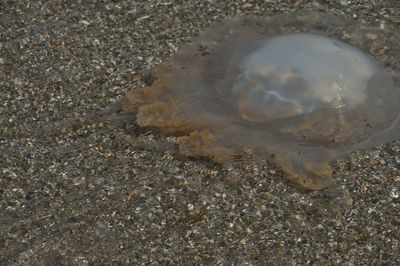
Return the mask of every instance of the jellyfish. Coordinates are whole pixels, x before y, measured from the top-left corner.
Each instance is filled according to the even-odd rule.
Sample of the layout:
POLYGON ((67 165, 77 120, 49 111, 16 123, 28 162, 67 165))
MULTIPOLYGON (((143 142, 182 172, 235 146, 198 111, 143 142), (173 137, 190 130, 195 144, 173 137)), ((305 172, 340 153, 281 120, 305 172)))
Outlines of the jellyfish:
POLYGON ((155 80, 151 86, 135 89, 128 92, 122 101, 124 112, 136 114, 136 123, 142 127, 158 127, 164 134, 176 136, 180 153, 189 156, 205 156, 218 163, 224 163, 241 157, 244 150, 253 152, 255 159, 270 156, 280 165, 289 179, 307 189, 314 190, 326 188, 334 183, 331 163, 356 150, 371 148, 400 138, 400 93, 398 64, 400 55, 399 34, 387 26, 366 25, 348 18, 315 12, 300 12, 295 14, 266 17, 247 17, 231 18, 210 26, 178 51, 167 63, 162 64, 151 72, 155 80))

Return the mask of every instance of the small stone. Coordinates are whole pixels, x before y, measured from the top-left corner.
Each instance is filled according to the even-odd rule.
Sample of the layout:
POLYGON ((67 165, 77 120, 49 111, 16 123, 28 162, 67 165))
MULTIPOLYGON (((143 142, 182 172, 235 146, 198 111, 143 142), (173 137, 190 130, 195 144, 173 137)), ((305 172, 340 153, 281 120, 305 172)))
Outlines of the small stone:
POLYGON ((399 197, 399 193, 396 188, 393 188, 390 192, 390 197, 394 199, 400 198, 399 197))
POLYGON ((387 49, 386 47, 377 47, 379 48, 374 48, 370 50, 371 53, 378 56, 383 55, 387 49))
POLYGON ((85 20, 81 20, 80 22, 79 20, 79 23, 85 26, 87 26, 91 24, 89 22, 85 20))
POLYGON ((366 37, 371 40, 376 40, 378 37, 376 34, 368 33, 367 32, 366 37))
POLYGON ((101 177, 95 180, 95 184, 98 185, 104 182, 105 178, 103 177, 101 177))

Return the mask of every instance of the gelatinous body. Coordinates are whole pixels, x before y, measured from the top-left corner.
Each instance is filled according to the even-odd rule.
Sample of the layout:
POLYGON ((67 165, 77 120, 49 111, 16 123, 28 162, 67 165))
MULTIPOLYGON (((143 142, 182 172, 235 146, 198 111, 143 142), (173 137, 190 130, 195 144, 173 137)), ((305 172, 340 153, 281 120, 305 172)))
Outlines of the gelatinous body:
POLYGON ((157 126, 166 134, 177 135, 181 153, 191 156, 207 156, 220 164, 241 155, 242 151, 251 149, 256 156, 272 155, 287 174, 288 178, 308 189, 321 189, 332 183, 332 170, 328 162, 342 157, 354 150, 372 147, 400 137, 400 90, 397 65, 400 47, 392 36, 396 33, 381 28, 365 26, 346 19, 315 13, 301 13, 294 15, 283 15, 267 18, 238 18, 227 20, 220 24, 209 27, 189 44, 183 47, 169 62, 158 67, 152 74, 156 79, 152 86, 129 91, 123 101, 125 112, 137 112, 137 123, 141 126, 157 126), (383 51, 373 57, 360 51, 383 51), (392 44, 392 52, 380 50, 392 44), (382 67, 383 63, 388 66, 385 71, 382 67), (393 62, 392 67, 386 62, 393 62))
POLYGON ((238 96, 239 113, 246 119, 257 122, 289 117, 307 113, 323 108, 331 108, 352 109, 365 101, 368 82, 374 74, 379 74, 380 70, 377 65, 372 59, 353 47, 340 41, 319 35, 303 34, 292 34, 263 39, 243 45, 241 49, 249 52, 243 54, 241 60, 236 64, 240 71, 233 84, 232 93, 238 96))

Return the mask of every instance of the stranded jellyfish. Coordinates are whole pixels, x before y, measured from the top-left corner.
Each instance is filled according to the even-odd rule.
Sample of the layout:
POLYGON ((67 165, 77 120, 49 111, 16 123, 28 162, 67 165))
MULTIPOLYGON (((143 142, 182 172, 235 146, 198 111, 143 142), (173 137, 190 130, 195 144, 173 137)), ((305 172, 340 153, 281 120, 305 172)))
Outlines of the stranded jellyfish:
POLYGON ((150 86, 129 91, 123 101, 124 112, 136 112, 136 122, 143 127, 159 127, 164 134, 177 136, 180 153, 190 156, 206 156, 219 164, 240 157, 244 151, 252 151, 254 158, 270 155, 281 166, 289 179, 308 189, 323 189, 333 182, 332 169, 329 163, 346 155, 355 150, 373 147, 400 138, 399 113, 400 109, 399 62, 399 35, 384 25, 374 26, 358 23, 350 19, 317 13, 298 13, 264 18, 249 17, 228 19, 219 24, 210 26, 202 33, 180 49, 176 55, 153 71, 154 83, 150 86))

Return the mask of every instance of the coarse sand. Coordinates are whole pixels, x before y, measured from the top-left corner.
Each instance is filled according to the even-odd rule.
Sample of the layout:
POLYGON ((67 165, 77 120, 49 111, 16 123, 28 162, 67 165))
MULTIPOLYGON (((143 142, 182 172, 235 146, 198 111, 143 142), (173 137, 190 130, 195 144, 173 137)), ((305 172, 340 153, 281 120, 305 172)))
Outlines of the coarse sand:
POLYGON ((165 61, 202 29, 213 22, 238 15, 266 16, 303 10, 311 10, 349 16, 361 22, 386 24, 400 30, 400 1, 327 1, 220 1, 216 0, 170 1, 3 1, 0 6, 0 265, 30 265, 179 264, 284 265, 295 264, 400 265, 400 142, 396 141, 371 150, 355 152, 343 160, 334 162, 334 176, 339 185, 333 189, 310 192, 304 191, 284 178, 284 172, 269 159, 260 162, 244 159, 220 166, 204 158, 189 158, 179 154, 174 138, 164 136, 156 129, 138 128, 132 116, 100 116, 99 112, 113 105, 129 90, 151 84, 150 69, 165 61))

